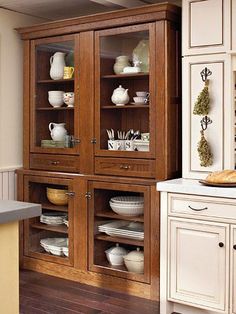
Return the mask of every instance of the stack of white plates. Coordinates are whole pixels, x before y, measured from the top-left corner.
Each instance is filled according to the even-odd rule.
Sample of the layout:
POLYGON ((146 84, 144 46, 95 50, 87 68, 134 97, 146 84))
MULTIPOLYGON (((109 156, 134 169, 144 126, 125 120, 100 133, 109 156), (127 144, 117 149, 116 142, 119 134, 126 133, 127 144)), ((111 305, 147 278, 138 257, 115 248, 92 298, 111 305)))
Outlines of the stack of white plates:
POLYGON ((51 225, 60 225, 64 223, 64 219, 67 218, 67 214, 66 213, 58 212, 44 212, 40 217, 40 222, 43 223, 51 225))
POLYGON ((144 198, 139 196, 117 196, 111 198, 109 203, 112 210, 116 213, 120 215, 127 216, 135 216, 142 215, 144 211, 144 198))
POLYGON ((69 227, 68 217, 67 217, 63 219, 63 223, 68 227, 69 227))
POLYGON ((98 230, 99 232, 103 232, 111 236, 118 237, 128 238, 138 240, 143 240, 144 238, 144 230, 143 223, 139 222, 129 222, 121 220, 118 220, 118 221, 106 223, 99 226, 98 225, 98 230))
POLYGON ((46 238, 40 240, 40 244, 44 249, 47 252, 57 256, 61 256, 65 255, 68 256, 68 238, 46 238))

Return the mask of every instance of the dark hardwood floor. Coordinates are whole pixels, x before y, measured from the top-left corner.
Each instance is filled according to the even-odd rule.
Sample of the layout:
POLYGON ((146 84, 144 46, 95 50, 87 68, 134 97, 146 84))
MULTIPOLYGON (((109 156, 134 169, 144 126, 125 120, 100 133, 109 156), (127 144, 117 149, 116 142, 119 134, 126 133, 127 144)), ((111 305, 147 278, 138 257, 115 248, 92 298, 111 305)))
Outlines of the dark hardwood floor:
POLYGON ((41 314, 45 313, 56 314, 73 314, 77 313, 96 314, 140 314, 159 314, 159 306, 158 302, 149 301, 141 298, 133 297, 103 289, 82 284, 34 272, 22 270, 20 274, 20 314, 41 314))

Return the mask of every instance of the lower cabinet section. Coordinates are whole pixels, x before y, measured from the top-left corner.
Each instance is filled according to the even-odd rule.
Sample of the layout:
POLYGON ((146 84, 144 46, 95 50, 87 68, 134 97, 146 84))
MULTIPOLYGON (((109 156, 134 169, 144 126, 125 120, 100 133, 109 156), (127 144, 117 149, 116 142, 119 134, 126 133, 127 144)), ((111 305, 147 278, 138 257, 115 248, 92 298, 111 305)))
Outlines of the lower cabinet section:
POLYGON ((231 298, 231 303, 232 313, 235 314, 236 314, 236 226, 232 226, 231 229, 231 240, 232 238, 231 248, 232 252, 231 257, 231 275, 232 273, 231 280, 231 294, 230 292, 231 298))
POLYGON ((169 300, 184 302, 186 304, 197 306, 208 309, 215 309, 224 311, 226 308, 226 296, 225 291, 227 291, 227 275, 229 264, 229 259, 227 253, 229 246, 228 240, 229 228, 227 225, 214 223, 205 223, 192 220, 186 220, 174 218, 170 218, 169 221, 169 254, 168 258, 169 264, 169 300))
POLYGON ((113 178, 93 176, 83 176, 72 174, 48 173, 31 170, 25 171, 18 171, 18 199, 41 204, 43 214, 39 217, 24 221, 22 230, 23 236, 21 261, 22 267, 47 273, 53 275, 86 283, 112 289, 155 300, 159 298, 159 271, 157 266, 159 258, 158 232, 159 228, 159 210, 156 206, 158 196, 155 190, 155 185, 149 180, 143 180, 116 178, 115 183, 113 178), (153 249, 150 248, 153 241, 153 249))

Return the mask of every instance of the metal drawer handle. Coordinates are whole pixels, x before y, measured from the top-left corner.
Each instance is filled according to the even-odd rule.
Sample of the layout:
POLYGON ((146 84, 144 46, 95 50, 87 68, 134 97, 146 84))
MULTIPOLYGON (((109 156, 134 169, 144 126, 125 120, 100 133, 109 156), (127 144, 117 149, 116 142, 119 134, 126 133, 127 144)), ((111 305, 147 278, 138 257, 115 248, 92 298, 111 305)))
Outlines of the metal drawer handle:
POLYGON ((57 161, 51 161, 51 164, 53 165, 57 165, 61 162, 57 161))
POLYGON ((194 208, 189 205, 188 206, 189 208, 194 211, 201 211, 209 209, 207 208, 209 207, 199 208, 194 208))
POLYGON ((74 192, 70 191, 72 192, 66 192, 65 194, 69 196, 74 196, 75 194, 75 192, 74 192))
POLYGON ((130 165, 120 165, 120 169, 125 169, 126 170, 130 169, 130 165))

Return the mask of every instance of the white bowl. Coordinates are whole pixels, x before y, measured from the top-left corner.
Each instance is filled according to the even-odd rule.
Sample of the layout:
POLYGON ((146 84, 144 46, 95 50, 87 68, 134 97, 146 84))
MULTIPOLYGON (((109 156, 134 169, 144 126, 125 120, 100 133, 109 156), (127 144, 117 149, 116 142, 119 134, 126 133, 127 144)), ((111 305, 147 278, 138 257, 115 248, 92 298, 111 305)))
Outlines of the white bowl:
POLYGON ((144 204, 135 204, 131 205, 123 204, 116 204, 110 201, 109 203, 112 210, 116 213, 120 215, 127 216, 135 216, 142 215, 144 211, 144 204))
POLYGON ((115 203, 124 204, 140 204, 144 202, 144 198, 141 196, 115 196, 110 199, 110 201, 111 201, 115 203))
POLYGON ((117 243, 115 247, 112 247, 105 251, 107 259, 110 264, 114 266, 119 266, 124 264, 124 260, 123 257, 128 254, 128 251, 122 247, 120 247, 118 243, 117 243))
POLYGON ((63 104, 64 103, 63 98, 64 91, 49 91, 48 94, 48 100, 50 104, 54 107, 61 107, 63 104))
POLYGON ((125 265, 127 268, 129 272, 135 272, 133 273, 143 274, 144 272, 144 261, 131 261, 124 258, 124 261, 125 265))

